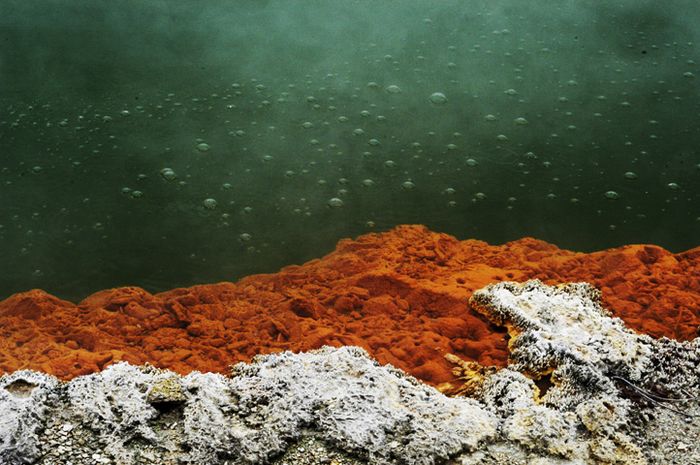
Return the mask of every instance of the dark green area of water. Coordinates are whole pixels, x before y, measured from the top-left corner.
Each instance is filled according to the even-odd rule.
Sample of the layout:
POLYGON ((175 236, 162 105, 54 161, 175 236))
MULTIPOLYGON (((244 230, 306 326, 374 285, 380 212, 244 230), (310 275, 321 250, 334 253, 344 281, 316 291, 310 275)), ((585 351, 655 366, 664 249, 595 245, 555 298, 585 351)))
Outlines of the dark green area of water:
POLYGON ((437 231, 498 243, 529 235, 584 252, 629 243, 656 243, 677 252, 700 244, 700 11, 694 1, 346 1, 45 1, 3 0, 0 9, 0 297, 39 286, 64 298, 79 299, 100 288, 136 284, 152 291, 199 283, 229 280, 322 256, 340 239, 407 223, 421 223, 437 231))

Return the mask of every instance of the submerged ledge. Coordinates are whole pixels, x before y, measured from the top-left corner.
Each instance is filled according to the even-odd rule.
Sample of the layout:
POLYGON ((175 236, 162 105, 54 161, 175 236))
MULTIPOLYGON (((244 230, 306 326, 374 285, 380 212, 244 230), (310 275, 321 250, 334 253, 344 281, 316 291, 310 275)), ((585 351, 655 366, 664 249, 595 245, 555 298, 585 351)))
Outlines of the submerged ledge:
POLYGON ((0 464, 152 464, 198 463, 215 464, 314 463, 357 464, 598 464, 700 463, 700 399, 700 339, 686 342, 637 334, 599 305, 600 292, 586 282, 551 287, 535 280, 520 284, 507 282, 491 285, 474 293, 471 306, 494 324, 508 328, 510 364, 500 368, 464 364, 456 368, 472 397, 449 397, 392 366, 382 366, 357 347, 330 348, 296 354, 289 352, 256 356, 251 364, 237 363, 229 375, 193 372, 185 376, 153 367, 117 363, 102 371, 65 382, 45 374, 24 370, 0 376, 0 464))
POLYGON ((446 352, 483 365, 506 366, 508 353, 505 330, 490 323, 466 303, 474 291, 493 282, 539 279, 548 284, 588 281, 602 291, 604 305, 631 328, 653 336, 689 340, 697 337, 700 317, 700 247, 676 255, 652 245, 633 245, 592 253, 573 253, 539 240, 525 238, 496 247, 477 240, 460 241, 451 236, 432 232, 422 226, 400 226, 390 231, 341 241, 333 253, 299 266, 290 266, 275 274, 250 276, 236 283, 202 285, 153 295, 135 286, 101 291, 74 305, 39 290, 20 293, 0 302, 0 374, 28 368, 65 379, 96 372, 123 360, 139 366, 146 363, 185 375, 193 370, 226 373, 230 364, 250 361, 257 354, 285 351, 304 352, 325 346, 360 346, 381 363, 391 364, 434 386, 453 380, 452 365, 443 358, 446 352))

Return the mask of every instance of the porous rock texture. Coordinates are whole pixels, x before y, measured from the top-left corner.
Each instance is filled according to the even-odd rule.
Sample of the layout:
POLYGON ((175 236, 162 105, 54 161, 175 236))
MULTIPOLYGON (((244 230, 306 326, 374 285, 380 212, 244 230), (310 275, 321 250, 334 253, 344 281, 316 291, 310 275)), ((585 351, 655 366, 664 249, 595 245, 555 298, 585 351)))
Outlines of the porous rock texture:
POLYGON ((700 401, 692 396, 700 387, 700 338, 686 343, 634 333, 600 306, 598 292, 586 283, 549 287, 536 280, 521 284, 501 282, 474 293, 472 305, 495 323, 507 327, 512 362, 508 367, 485 370, 473 398, 450 397, 391 366, 382 366, 357 347, 330 348, 296 354, 289 352, 256 356, 251 364, 237 363, 229 375, 194 372, 184 376, 150 366, 138 367, 125 363, 111 365, 101 372, 61 382, 50 376, 26 370, 0 376, 0 463, 77 464, 91 463, 120 464, 141 463, 280 464, 292 455, 302 463, 487 465, 492 464, 700 464, 700 418, 700 401), (316 442, 313 462, 303 460, 304 446, 310 439, 316 442), (545 393, 535 382, 546 375, 551 381, 545 393), (666 435, 663 445, 656 442, 660 434, 666 435))
MULTIPOLYGON (((475 292, 471 299, 472 306, 496 324, 505 325, 509 333, 510 365, 486 379, 482 389, 485 402, 495 406, 503 403, 502 396, 517 396, 524 388, 514 388, 513 381, 532 383, 532 379, 548 378, 547 390, 543 394, 536 388, 535 403, 526 395, 529 405, 496 407, 502 412, 506 408, 510 414, 502 426, 504 436, 523 445, 569 459, 580 458, 593 463, 658 463, 650 459, 656 450, 643 424, 647 422, 642 412, 643 401, 650 401, 660 409, 671 409, 675 414, 688 417, 690 411, 698 412, 700 403, 700 337, 687 343, 665 338, 656 339, 633 332, 600 305, 600 292, 588 283, 570 283, 551 288, 534 279, 523 284, 499 283, 475 292), (577 439, 581 429, 585 430, 585 448, 577 439), (679 405, 689 409, 681 413, 679 405), (684 405, 676 403, 688 398, 684 405)), ((700 422, 696 421, 690 437, 695 437, 695 459, 700 463, 700 422)), ((694 463, 686 457, 679 463, 694 463)))
POLYGON ((443 357, 446 352, 486 365, 505 366, 508 357, 504 333, 466 305, 473 291, 493 282, 537 278, 548 284, 587 280, 601 290, 605 306, 634 329, 656 337, 665 336, 685 341, 696 337, 700 321, 700 247, 677 255, 651 245, 633 245, 587 254, 562 250, 543 241, 525 238, 496 247, 477 240, 460 241, 451 236, 430 231, 421 226, 401 226, 385 233, 364 235, 355 240, 342 240, 333 253, 300 266, 290 266, 275 274, 250 276, 236 283, 228 282, 174 290, 154 295, 135 287, 105 290, 89 296, 77 305, 37 290, 16 294, 0 303, 0 373, 24 369, 43 371, 64 380, 96 372, 115 362, 148 363, 183 374, 194 370, 224 373, 233 361, 249 361, 257 354, 284 351, 307 351, 324 346, 358 345, 382 363, 389 363, 434 386, 452 379, 452 366, 443 357))

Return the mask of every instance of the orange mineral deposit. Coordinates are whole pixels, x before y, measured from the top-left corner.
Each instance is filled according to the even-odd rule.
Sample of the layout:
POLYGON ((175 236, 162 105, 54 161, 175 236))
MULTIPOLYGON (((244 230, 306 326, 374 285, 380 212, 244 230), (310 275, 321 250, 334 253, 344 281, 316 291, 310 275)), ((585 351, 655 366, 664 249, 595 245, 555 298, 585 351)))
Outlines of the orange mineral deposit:
POLYGON ((460 241, 449 235, 432 232, 422 226, 401 226, 385 233, 364 235, 355 240, 342 240, 333 253, 299 266, 289 266, 274 274, 254 275, 235 283, 220 283, 173 290, 153 295, 135 286, 101 291, 75 304, 36 290, 15 294, 0 303, 0 373, 26 368, 38 370, 66 379, 97 371, 121 359, 137 364, 148 363, 182 373, 194 370, 224 372, 234 362, 250 360, 255 354, 287 350, 304 351, 327 345, 360 345, 382 363, 390 363, 435 386, 452 378, 451 365, 443 358, 447 352, 484 365, 504 365, 507 360, 505 330, 492 326, 468 307, 470 293, 490 283, 504 280, 519 281, 537 278, 548 284, 586 280, 602 290, 604 305, 636 331, 688 341, 697 336, 700 323, 700 247, 676 255, 652 245, 632 245, 587 254, 563 250, 545 242, 526 237, 497 247, 478 240, 460 241))

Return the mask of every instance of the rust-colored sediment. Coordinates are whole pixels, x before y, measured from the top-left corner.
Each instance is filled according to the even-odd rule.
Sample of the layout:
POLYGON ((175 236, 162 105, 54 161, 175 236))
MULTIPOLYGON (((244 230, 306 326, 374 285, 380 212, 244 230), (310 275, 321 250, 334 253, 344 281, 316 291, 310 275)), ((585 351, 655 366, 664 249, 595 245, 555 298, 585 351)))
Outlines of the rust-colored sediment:
POLYGON ((587 254, 562 250, 543 241, 526 238, 495 247, 478 240, 460 241, 449 235, 432 232, 421 226, 402 226, 381 234, 370 234, 340 242, 335 251, 321 259, 286 268, 275 274, 250 276, 236 283, 221 283, 174 290, 154 295, 134 286, 101 291, 75 305, 38 290, 16 294, 0 303, 0 373, 25 368, 39 370, 67 379, 99 370, 114 361, 125 360, 138 364, 148 363, 184 373, 194 370, 225 372, 232 362, 249 360, 255 354, 285 350, 304 351, 325 345, 361 345, 382 363, 390 363, 429 383, 438 384, 452 379, 451 366, 443 357, 446 352, 487 365, 505 365, 507 356, 504 332, 493 327, 466 306, 471 292, 492 282, 538 278, 549 284, 570 281, 587 281, 602 289, 605 305, 631 327, 657 337, 664 336, 685 340, 696 337, 700 320, 700 247, 676 255, 653 245, 633 245, 587 254))

